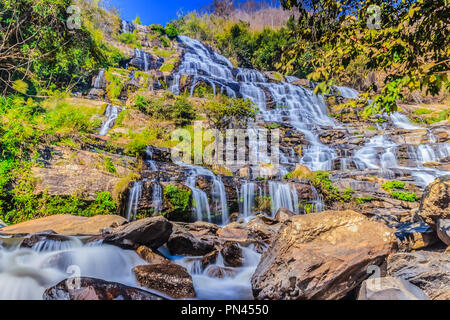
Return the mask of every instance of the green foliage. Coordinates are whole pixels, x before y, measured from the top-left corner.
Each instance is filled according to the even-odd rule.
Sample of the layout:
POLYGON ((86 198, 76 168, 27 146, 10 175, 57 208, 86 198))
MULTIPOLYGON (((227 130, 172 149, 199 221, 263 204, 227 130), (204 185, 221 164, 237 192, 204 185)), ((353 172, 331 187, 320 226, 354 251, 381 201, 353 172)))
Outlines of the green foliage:
POLYGON ((161 66, 160 71, 163 72, 172 72, 174 69, 174 65, 169 63, 170 64, 163 64, 165 65, 161 66))
POLYGON ((294 173, 290 172, 286 174, 285 174, 283 178, 284 179, 293 179, 293 174, 294 173))
POLYGON ((255 119, 258 110, 250 100, 236 99, 231 99, 220 96, 217 99, 208 101, 203 105, 202 110, 206 115, 209 125, 213 128, 223 131, 227 129, 232 125, 236 128, 246 128, 247 124, 250 119, 255 119))
POLYGON ((418 200, 420 200, 419 199, 415 193, 404 192, 400 191, 392 191, 391 194, 394 198, 404 201, 410 202, 414 202, 418 200))
POLYGON ((399 189, 403 189, 407 186, 404 182, 393 180, 395 181, 389 181, 385 182, 382 186, 382 188, 390 193, 392 197, 403 201, 414 202, 418 200, 418 198, 416 194, 415 193, 411 193, 398 190, 399 189))
POLYGON ((122 93, 124 89, 124 82, 120 75, 113 70, 115 69, 108 69, 105 73, 105 77, 107 81, 106 93, 109 99, 112 100, 118 99, 122 93))
POLYGON ((15 0, 0 2, 0 38, 2 38, 2 46, 0 50, 0 65, 6 66, 0 70, 0 92, 17 92, 35 94, 61 88, 70 89, 77 84, 88 83, 91 73, 95 70, 110 63, 116 63, 117 51, 103 42, 103 32, 97 25, 105 26, 102 19, 107 16, 106 21, 111 21, 114 14, 99 7, 97 2, 77 1, 77 6, 81 7, 81 18, 73 20, 71 11, 67 9, 72 5, 72 0, 15 0), (69 30, 68 26, 70 22, 81 22, 80 28, 69 30), (21 84, 12 84, 17 80, 22 80, 21 84))
POLYGON ((429 114, 433 112, 432 111, 428 109, 424 108, 418 108, 420 109, 416 109, 414 112, 414 114, 419 115, 429 114))
POLYGON ((382 186, 383 189, 387 191, 391 191, 395 189, 404 189, 405 187, 405 183, 400 181, 395 180, 393 181, 389 181, 385 182, 382 186))
POLYGON ((142 25, 142 24, 141 20, 139 16, 136 16, 135 20, 132 22, 137 25, 142 25))
POLYGON ((164 197, 167 202, 169 206, 169 212, 185 212, 190 210, 191 199, 192 191, 183 189, 173 185, 169 185, 164 188, 164 197))
POLYGON ((122 33, 117 36, 117 40, 125 44, 133 46, 137 46, 138 42, 137 36, 135 32, 131 33, 122 33))
POLYGON ((359 197, 354 199, 357 203, 362 204, 370 202, 376 199, 372 197, 359 197))
POLYGON ((152 26, 151 24, 151 30, 154 31, 155 31, 161 35, 165 34, 164 27, 161 25, 157 24, 153 24, 152 26))
POLYGON ((186 97, 180 96, 175 97, 172 93, 168 93, 161 97, 145 97, 140 95, 136 95, 135 108, 147 114, 156 119, 167 120, 172 120, 178 125, 186 125, 191 123, 196 117, 194 106, 186 97))
POLYGON ((448 51, 450 38, 443 22, 446 15, 445 5, 433 0, 380 1, 354 0, 311 0, 307 1, 283 0, 282 5, 289 9, 298 9, 300 13, 298 19, 292 18, 289 22, 289 39, 296 39, 285 46, 279 66, 286 73, 292 72, 308 65, 298 63, 300 58, 313 49, 314 55, 307 64, 314 66, 314 70, 307 76, 312 80, 319 83, 316 92, 326 93, 333 82, 352 83, 355 78, 363 79, 371 72, 383 73, 384 82, 381 88, 374 82, 364 89, 364 101, 374 101, 365 109, 365 116, 381 113, 397 111, 397 102, 405 99, 405 93, 409 91, 422 90, 432 95, 437 95, 441 89, 448 89, 448 51), (372 20, 374 11, 369 9, 371 5, 378 5, 380 9, 380 28, 368 28, 367 22, 372 20))
POLYGON ((324 195, 324 199, 326 203, 330 204, 336 201, 345 202, 349 202, 352 198, 352 197, 355 192, 352 188, 348 188, 343 191, 341 191, 332 184, 330 177, 330 173, 326 171, 316 171, 314 177, 311 178, 311 182, 315 188, 316 188, 324 195))
POLYGON ((172 39, 176 38, 179 34, 179 31, 177 27, 174 23, 170 23, 168 24, 167 24, 164 30, 165 34, 171 39, 172 39))
POLYGON ((110 157, 106 157, 104 161, 103 166, 107 172, 114 174, 118 173, 113 162, 111 158, 110 157))

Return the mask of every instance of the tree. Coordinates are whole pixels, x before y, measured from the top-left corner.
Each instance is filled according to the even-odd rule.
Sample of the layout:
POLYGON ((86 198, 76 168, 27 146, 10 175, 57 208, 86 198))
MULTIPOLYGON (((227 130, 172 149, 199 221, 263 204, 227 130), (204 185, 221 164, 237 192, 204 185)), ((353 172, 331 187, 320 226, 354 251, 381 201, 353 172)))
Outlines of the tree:
POLYGON ((13 0, 0 2, 0 91, 4 94, 8 92, 14 92, 16 88, 26 89, 23 83, 29 85, 30 94, 36 94, 39 90, 59 88, 67 86, 71 87, 81 78, 88 76, 91 71, 104 64, 107 59, 103 50, 84 25, 79 27, 69 28, 68 21, 79 21, 75 13, 68 8, 72 5, 72 0, 13 0))
POLYGON ((249 120, 255 118, 258 111, 250 100, 236 99, 230 99, 223 97, 219 97, 215 100, 212 100, 207 102, 203 105, 202 110, 206 115, 209 125, 213 128, 224 131, 232 126, 234 128, 246 128, 249 120))
POLYGON ((212 6, 213 14, 220 17, 224 17, 226 18, 230 16, 236 9, 233 0, 214 0, 212 6))
POLYGON ((142 24, 141 20, 139 16, 136 16, 135 20, 132 22, 137 25, 142 25, 142 24))
POLYGON ((291 9, 296 8, 302 13, 296 24, 292 22, 290 36, 296 41, 290 41, 291 45, 285 48, 282 61, 278 66, 286 72, 293 72, 301 67, 298 63, 300 58, 308 48, 313 49, 314 57, 310 62, 315 70, 309 75, 310 79, 322 83, 315 88, 323 93, 327 91, 330 84, 348 77, 346 68, 361 56, 365 57, 365 66, 366 74, 373 71, 386 73, 385 82, 381 90, 374 85, 364 95, 367 99, 372 96, 373 103, 366 109, 367 113, 379 113, 395 111, 397 107, 397 101, 403 99, 405 90, 410 91, 420 89, 436 95, 442 88, 448 87, 449 58, 449 47, 448 9, 438 1, 430 0, 416 0, 390 1, 374 0, 370 1, 358 0, 339 0, 335 1, 325 0, 282 0, 283 7, 291 9), (373 5, 378 5, 380 29, 369 28, 368 22, 374 16, 373 5))

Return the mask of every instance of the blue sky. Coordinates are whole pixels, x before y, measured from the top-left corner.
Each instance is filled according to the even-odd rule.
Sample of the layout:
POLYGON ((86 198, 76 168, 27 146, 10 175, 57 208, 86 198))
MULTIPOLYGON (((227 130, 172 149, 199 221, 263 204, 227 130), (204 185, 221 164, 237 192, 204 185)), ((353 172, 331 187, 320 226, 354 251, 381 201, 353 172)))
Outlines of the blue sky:
POLYGON ((110 0, 109 3, 120 10, 120 14, 122 18, 128 21, 134 20, 137 15, 140 16, 142 23, 146 25, 149 24, 160 24, 164 25, 171 20, 176 18, 178 10, 182 9, 184 13, 191 11, 195 9, 199 9, 212 2, 212 0, 110 0))

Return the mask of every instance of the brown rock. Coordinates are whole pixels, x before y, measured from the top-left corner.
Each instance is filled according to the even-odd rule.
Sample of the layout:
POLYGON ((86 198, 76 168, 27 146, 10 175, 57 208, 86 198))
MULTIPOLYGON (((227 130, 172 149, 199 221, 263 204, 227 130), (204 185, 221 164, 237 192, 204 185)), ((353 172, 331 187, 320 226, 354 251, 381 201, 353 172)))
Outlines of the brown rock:
POLYGON ((206 239, 198 238, 189 232, 180 227, 176 226, 174 231, 170 237, 167 243, 167 247, 172 255, 193 256, 202 256, 214 250, 214 241, 208 238, 206 239))
POLYGON ((166 258, 161 255, 156 253, 152 250, 149 248, 145 246, 140 246, 136 251, 136 252, 139 256, 150 264, 158 264, 169 263, 170 261, 166 258))
POLYGON ((255 298, 260 299, 340 299, 344 297, 370 275, 367 272, 369 266, 382 264, 387 256, 396 249, 397 241, 392 230, 382 223, 373 221, 354 211, 326 211, 319 213, 315 213, 293 217, 285 222, 269 248, 265 252, 252 278, 252 285, 255 298))
POLYGON ((411 253, 397 253, 389 257, 387 264, 387 272, 389 276, 402 278, 421 288, 432 300, 450 300, 450 254, 443 252, 418 251, 411 253))
POLYGON ((440 240, 446 244, 448 246, 450 246, 450 219, 438 219, 437 222, 437 234, 440 240))
POLYGON ((161 216, 148 218, 129 223, 114 230, 114 233, 105 237, 104 242, 105 243, 111 244, 125 248, 131 248, 133 249, 139 247, 140 245, 144 245, 152 249, 157 249, 167 242, 172 232, 172 224, 165 218, 161 216))
POLYGON ((211 266, 206 270, 206 274, 210 277, 223 279, 224 278, 231 277, 235 275, 236 275, 237 271, 235 269, 217 266, 211 266))
POLYGON ((139 289, 130 287, 117 283, 104 281, 99 279, 89 278, 80 278, 80 285, 78 288, 74 279, 70 279, 62 281, 55 286, 48 289, 44 292, 43 297, 44 300, 164 300, 164 298, 152 293, 139 289))
POLYGON ((280 208, 277 212, 275 216, 275 220, 276 220, 279 222, 283 222, 293 217, 297 215, 293 212, 289 210, 284 208, 280 208))
POLYGON ((436 223, 438 219, 450 219, 450 175, 449 175, 438 178, 426 188, 421 202, 420 207, 418 214, 420 218, 432 228, 436 231, 436 223))
POLYGON ((218 251, 216 250, 213 251, 205 255, 202 259, 202 265, 203 269, 207 268, 208 266, 213 264, 216 263, 218 256, 218 251))
POLYGON ((56 215, 28 221, 0 229, 2 234, 33 234, 45 231, 51 230, 59 234, 66 235, 95 235, 100 234, 103 229, 121 225, 126 223, 126 219, 116 215, 103 215, 95 216, 90 218, 70 215, 56 215))
POLYGON ((241 247, 235 242, 226 242, 223 247, 221 251, 222 255, 223 256, 225 265, 232 267, 241 267, 243 264, 243 253, 241 247))
POLYGON ((193 285, 192 277, 190 275, 184 267, 174 264, 160 264, 156 265, 148 265, 133 267, 133 271, 139 284, 144 287, 158 291, 176 299, 189 298, 194 298, 196 295, 193 285))

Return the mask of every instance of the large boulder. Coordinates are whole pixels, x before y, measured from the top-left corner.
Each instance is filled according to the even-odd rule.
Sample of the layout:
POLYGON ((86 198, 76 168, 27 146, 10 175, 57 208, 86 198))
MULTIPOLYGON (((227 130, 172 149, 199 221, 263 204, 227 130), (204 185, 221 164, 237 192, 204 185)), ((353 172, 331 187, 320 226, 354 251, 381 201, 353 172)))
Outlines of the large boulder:
POLYGON ((235 242, 226 242, 223 247, 221 251, 224 260, 224 264, 227 266, 234 267, 242 267, 244 260, 242 248, 235 242))
POLYGON ((176 225, 174 225, 175 228, 167 243, 167 247, 172 255, 191 256, 202 256, 214 250, 214 241, 208 237, 204 238, 202 236, 196 237, 192 234, 186 230, 176 225))
POLYGON ((168 296, 176 299, 189 298, 194 298, 196 295, 193 285, 193 281, 191 276, 185 268, 179 265, 173 264, 159 264, 155 265, 144 265, 133 268, 134 273, 139 284, 144 287, 158 291, 168 296))
POLYGON ((369 276, 369 267, 382 265, 388 255, 397 249, 397 241, 393 231, 382 223, 370 220, 363 215, 353 211, 326 211, 324 212, 292 217, 284 223, 270 247, 265 251, 252 279, 254 298, 261 299, 338 299, 343 298, 369 276))
POLYGON ((387 265, 387 272, 389 276, 402 278, 421 288, 433 300, 450 300, 450 254, 445 253, 421 251, 410 253, 398 253, 388 258, 387 265))
POLYGON ((381 278, 373 278, 365 280, 362 285, 359 293, 358 300, 429 300, 428 296, 418 287, 401 278, 387 277, 381 278))
POLYGON ((148 218, 130 223, 115 229, 113 233, 104 237, 104 243, 112 244, 127 249, 135 249, 142 245, 144 245, 152 249, 157 249, 167 242, 172 232, 172 224, 165 218, 161 216, 148 218))
POLYGON ((446 244, 448 246, 450 246, 450 219, 439 219, 438 218, 436 228, 437 226, 437 234, 440 240, 446 244))
POLYGON ((297 215, 293 212, 285 208, 280 208, 277 212, 274 218, 276 220, 279 222, 284 222, 292 217, 296 216, 297 215))
POLYGON ((2 234, 35 234, 37 233, 51 230, 62 235, 94 235, 101 234, 102 230, 119 226, 126 223, 126 219, 120 216, 114 215, 103 215, 95 216, 90 218, 65 214, 67 215, 56 215, 33 220, 28 221, 0 229, 2 234))
POLYGON ((43 295, 43 300, 163 300, 164 298, 152 293, 139 289, 130 287, 117 283, 91 278, 79 278, 79 286, 74 279, 70 279, 64 280, 52 287, 46 290, 43 295))
POLYGON ((450 219, 450 175, 449 175, 438 178, 426 188, 421 202, 420 207, 418 214, 420 218, 432 228, 435 230, 438 230, 436 224, 438 219, 450 219))

